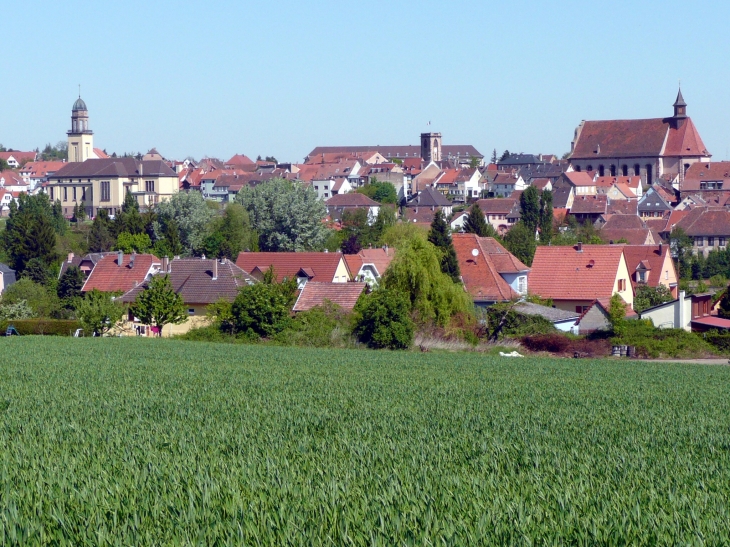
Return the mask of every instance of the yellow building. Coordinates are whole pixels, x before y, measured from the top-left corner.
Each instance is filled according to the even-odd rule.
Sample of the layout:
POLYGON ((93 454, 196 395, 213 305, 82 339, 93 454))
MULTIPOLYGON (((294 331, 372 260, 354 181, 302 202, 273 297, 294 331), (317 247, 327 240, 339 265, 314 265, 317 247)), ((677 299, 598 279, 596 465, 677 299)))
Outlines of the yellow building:
POLYGON ((67 132, 68 138, 68 162, 83 162, 89 159, 97 158, 93 145, 93 131, 89 130, 88 117, 88 110, 86 105, 79 95, 72 109, 72 128, 67 132))

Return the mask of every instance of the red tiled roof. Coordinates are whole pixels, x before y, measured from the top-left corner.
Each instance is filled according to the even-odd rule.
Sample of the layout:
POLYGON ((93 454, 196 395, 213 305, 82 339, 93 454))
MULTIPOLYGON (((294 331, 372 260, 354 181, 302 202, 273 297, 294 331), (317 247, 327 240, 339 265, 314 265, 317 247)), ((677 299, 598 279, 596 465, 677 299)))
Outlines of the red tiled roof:
POLYGON ((620 120, 588 121, 584 122, 571 156, 572 159, 578 159, 636 157, 652 157, 660 155, 668 129, 668 124, 662 117, 652 119, 620 120))
POLYGON ((329 207, 379 207, 380 203, 377 202, 365 195, 357 192, 350 192, 352 193, 338 194, 334 195, 325 201, 325 204, 329 207))
POLYGON ((600 177, 600 176, 596 178, 595 185, 598 187, 609 187, 615 184, 624 184, 628 185, 631 189, 637 188, 641 182, 641 177, 637 176, 618 176, 614 177, 610 176, 606 176, 600 177))
POLYGON ((682 192, 689 191, 700 191, 700 182, 713 181, 723 182, 721 187, 724 191, 730 189, 730 161, 721 161, 719 162, 697 162, 692 164, 686 172, 684 180, 681 187, 682 192))
POLYGON ((686 118, 679 128, 672 127, 669 132, 663 156, 710 156, 691 118, 686 118))
POLYGON ((226 166, 255 165, 255 162, 249 158, 245 155, 241 154, 235 154, 226 162, 226 166))
POLYGON ((692 210, 682 219, 675 226, 681 227, 688 236, 730 236, 730 211, 722 209, 718 210, 698 207, 692 210))
POLYGON ((252 274, 257 270, 262 273, 267 271, 273 265, 276 275, 277 281, 281 282, 286 278, 291 279, 295 278, 301 269, 310 268, 313 274, 312 279, 323 282, 332 282, 343 255, 339 253, 313 252, 241 252, 236 261, 237 266, 252 274))
POLYGON ((602 214, 606 212, 607 206, 607 196, 603 193, 602 195, 590 196, 576 196, 570 209, 570 214, 602 214))
POLYGON ((34 161, 36 158, 36 152, 30 151, 32 152, 10 151, 6 151, 4 152, 0 152, 0 159, 7 161, 12 157, 19 163, 21 163, 24 161, 34 161))
POLYGON ((299 296, 292 310, 298 312, 310 310, 317 306, 321 306, 327 300, 339 306, 344 310, 351 311, 354 307, 358 299, 367 285, 364 283, 353 282, 343 283, 329 283, 308 281, 300 292, 299 296))
POLYGON ((26 174, 33 178, 43 178, 49 173, 54 173, 66 164, 62 161, 36 161, 27 163, 20 171, 22 174, 26 174))
MULTIPOLYGON (((608 229, 602 228, 600 231, 600 236, 603 241, 608 243, 613 242, 615 243, 619 241, 633 245, 650 245, 656 243, 650 230, 647 228, 625 229, 608 229)), ((623 217, 628 215, 619 215, 623 217)))
POLYGON ((484 214, 509 214, 517 202, 517 199, 511 198, 501 198, 481 199, 477 200, 477 204, 484 214))
POLYGON ((18 186, 20 185, 27 186, 27 185, 20 175, 14 171, 10 170, 0 171, 0 178, 4 179, 4 186, 18 186))
POLYGON ((586 172, 580 172, 572 171, 570 172, 565 172, 564 176, 567 181, 574 186, 578 187, 595 186, 597 185, 592 176, 586 172))
POLYGON ((513 290, 500 274, 528 272, 529 268, 522 263, 493 238, 479 237, 474 234, 454 234, 452 238, 465 288, 475 301, 506 301, 518 296, 517 292, 513 290))
POLYGON ((582 252, 571 246, 539 246, 536 251, 529 280, 529 288, 531 293, 547 298, 566 300, 592 300, 612 296, 614 285, 624 247, 620 245, 582 245, 582 252))
POLYGON ((603 226, 601 230, 608 229, 645 229, 646 226, 643 220, 637 216, 633 215, 611 215, 603 226))
POLYGON ((123 255, 122 264, 118 265, 118 253, 113 253, 103 257, 97 262, 81 290, 85 292, 95 289, 104 292, 126 292, 145 281, 147 275, 152 272, 154 266, 159 266, 161 262, 156 256, 149 254, 123 255), (131 256, 135 257, 133 267, 131 263, 131 256))
POLYGON ((382 276, 394 257, 395 252, 393 248, 385 248, 363 249, 358 254, 345 254, 344 257, 352 276, 356 276, 364 264, 373 264, 376 269, 378 274, 382 276))
MULTIPOLYGON (((663 279, 664 273, 663 268, 665 261, 670 249, 668 245, 623 245, 624 253, 634 289, 638 283, 634 273, 639 265, 643 263, 648 271, 648 275, 646 284, 652 287, 657 287, 663 279)), ((675 267, 670 259, 671 269, 675 267)))
POLYGON ((612 200, 607 203, 606 214, 617 215, 638 215, 638 201, 636 200, 628 201, 630 200, 612 200))

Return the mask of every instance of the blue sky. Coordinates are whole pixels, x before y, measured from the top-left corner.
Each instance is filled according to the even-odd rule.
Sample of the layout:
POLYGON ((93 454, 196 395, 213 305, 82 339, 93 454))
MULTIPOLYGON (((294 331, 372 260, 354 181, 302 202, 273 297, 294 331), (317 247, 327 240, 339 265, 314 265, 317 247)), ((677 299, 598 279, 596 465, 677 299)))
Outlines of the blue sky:
POLYGON ((116 153, 144 151, 154 146, 168 158, 212 156, 226 159, 235 153, 274 155, 281 161, 300 161, 315 145, 417 144, 421 131, 441 131, 444 144, 473 144, 487 157, 493 149, 561 154, 568 151, 573 132, 581 119, 608 119, 670 116, 679 78, 690 114, 715 160, 730 159, 727 56, 730 51, 730 3, 701 1, 534 2, 434 1, 307 2, 283 0, 276 2, 217 1, 73 2, 17 2, 3 11, 16 14, 5 21, 3 51, 7 69, 0 93, 3 109, 0 143, 18 149, 30 149, 63 140, 70 125, 70 111, 80 83, 97 146, 116 153))

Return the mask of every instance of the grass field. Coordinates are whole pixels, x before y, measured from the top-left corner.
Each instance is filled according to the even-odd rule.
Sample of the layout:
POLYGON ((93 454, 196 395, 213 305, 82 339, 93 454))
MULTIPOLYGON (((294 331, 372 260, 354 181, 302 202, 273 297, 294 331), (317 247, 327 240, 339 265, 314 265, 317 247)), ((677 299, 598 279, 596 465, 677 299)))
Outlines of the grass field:
POLYGON ((399 353, 222 345, 162 340, 32 338, 0 339, 0 544, 108 545, 217 544, 274 545, 372 545, 559 544, 584 545, 725 544, 730 536, 730 369, 721 367, 571 360, 493 358, 473 354, 399 353))

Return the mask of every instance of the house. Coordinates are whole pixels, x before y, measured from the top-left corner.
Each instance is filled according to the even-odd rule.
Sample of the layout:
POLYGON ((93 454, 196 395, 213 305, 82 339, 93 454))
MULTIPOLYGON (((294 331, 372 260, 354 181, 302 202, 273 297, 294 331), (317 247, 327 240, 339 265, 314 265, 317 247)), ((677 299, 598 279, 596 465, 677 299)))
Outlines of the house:
POLYGON ((347 283, 351 278, 350 271, 342 253, 314 252, 241 252, 237 258, 236 265, 257 279, 261 279, 268 270, 273 267, 277 282, 281 282, 286 279, 297 278, 300 288, 309 281, 333 283, 347 283))
POLYGON ((36 160, 36 152, 4 151, 0 153, 0 160, 4 160, 11 169, 17 169, 23 165, 36 160))
MULTIPOLYGON (((576 322, 576 333, 587 334, 598 331, 606 331, 611 328, 610 313, 609 315, 610 305, 610 298, 597 299, 586 308, 576 322)), ((638 318, 638 314, 632 310, 627 308, 625 317, 628 319, 634 319, 638 318)))
POLYGON ((553 209, 564 209, 569 211, 573 204, 575 199, 574 188, 568 185, 563 186, 553 186, 553 209))
POLYGON ((387 162, 389 163, 380 163, 365 165, 359 170, 355 184, 358 187, 366 184, 374 179, 379 182, 389 182, 393 185, 399 198, 401 199, 409 195, 409 191, 406 174, 400 164, 387 162))
POLYGON ((631 309, 633 305, 633 291, 630 280, 631 277, 623 251, 623 245, 585 245, 580 243, 575 246, 539 246, 535 254, 530 275, 530 292, 543 298, 551 298, 556 307, 564 310, 582 313, 598 299, 609 299, 615 294, 619 294, 631 309))
POLYGON ((649 188, 639 201, 638 206, 638 214, 643 218, 660 218, 673 211, 673 204, 674 196, 667 190, 659 184, 655 184, 649 188))
POLYGON ((712 295, 707 293, 686 296, 684 291, 680 291, 677 299, 644 310, 640 313, 641 319, 650 319, 656 328, 675 328, 695 332, 703 332, 714 329, 725 330, 730 328, 730 320, 711 315, 712 303, 712 295))
POLYGON ((550 321, 557 330, 578 334, 578 329, 577 322, 581 314, 579 313, 541 305, 525 301, 515 304, 513 310, 518 314, 530 316, 540 316, 550 321))
POLYGON ((10 170, 0 171, 0 189, 13 192, 29 192, 29 184, 23 180, 22 176, 15 172, 10 170))
POLYGON ((607 197, 604 193, 599 195, 586 195, 576 196, 570 208, 570 215, 574 216, 579 222, 583 222, 587 221, 593 223, 607 213, 607 197))
POLYGON ((617 177, 604 176, 604 177, 595 177, 596 193, 606 193, 611 200, 635 200, 642 196, 642 190, 641 178, 637 176, 617 177))
POLYGON ((371 286, 375 285, 384 274, 394 257, 395 253, 394 249, 385 246, 381 248, 362 249, 356 254, 345 254, 344 257, 353 279, 364 282, 371 286))
POLYGON ((660 242, 658 245, 624 245, 624 254, 629 272, 631 276, 631 282, 635 293, 638 286, 644 284, 651 287, 664 286, 677 298, 678 278, 671 255, 669 245, 665 245, 660 242))
POLYGON ((245 155, 243 154, 235 154, 224 164, 226 169, 233 169, 244 166, 254 166, 255 162, 245 155))
POLYGON ((74 162, 68 163, 48 178, 48 184, 45 189, 52 201, 58 200, 62 203, 64 215, 70 216, 75 206, 83 205, 89 218, 95 216, 100 209, 105 209, 112 216, 121 210, 127 191, 131 192, 141 207, 150 208, 163 201, 168 200, 179 191, 179 177, 164 161, 141 161, 131 157, 123 158, 89 159, 82 162, 74 162))
POLYGON ((334 283, 316 282, 312 281, 305 284, 301 290, 291 311, 297 312, 308 311, 315 307, 324 305, 327 300, 346 311, 352 311, 359 297, 367 287, 367 284, 362 282, 340 283, 334 283))
POLYGON ((726 209, 714 209, 706 207, 699 207, 688 211, 673 227, 680 228, 694 240, 693 251, 697 254, 702 253, 706 258, 711 250, 724 250, 730 237, 730 212, 726 209))
POLYGON ((115 255, 118 253, 114 252, 90 253, 82 256, 76 255, 72 252, 67 254, 67 259, 62 262, 60 266, 58 277, 60 279, 62 275, 66 272, 69 267, 74 266, 78 267, 84 275, 85 278, 87 278, 98 262, 102 258, 108 255, 115 255))
POLYGON ((680 193, 681 197, 690 194, 710 192, 717 192, 730 193, 730 161, 722 161, 718 162, 700 162, 692 164, 686 173, 680 188, 680 193))
POLYGON ((481 199, 476 202, 480 209, 483 213, 487 222, 500 234, 505 234, 514 223, 511 214, 515 208, 519 208, 519 200, 512 197, 504 198, 481 199))
POLYGON ((8 287, 16 282, 16 271, 12 269, 8 266, 6 264, 0 263, 0 296, 8 287))
MULTIPOLYGON (((160 263, 160 267, 150 274, 145 281, 128 290, 118 300, 129 305, 134 302, 139 294, 146 289, 149 281, 155 275, 168 275, 174 292, 181 296, 187 310, 188 320, 179 325, 168 325, 164 327, 163 335, 171 335, 182 334, 193 328, 204 325, 209 321, 207 315, 209 306, 221 300, 233 302, 241 288, 257 282, 253 277, 230 261, 225 259, 186 258, 169 260, 166 256, 160 263)), ((124 326, 128 329, 134 329, 136 334, 151 335, 151 330, 148 325, 143 325, 130 313, 124 326)))
POLYGON ((654 240, 653 233, 639 217, 634 215, 606 215, 608 218, 601 228, 599 234, 602 240, 607 243, 628 243, 634 245, 652 245, 659 242, 654 240))
POLYGON ((31 192, 35 190, 39 186, 47 181, 49 176, 54 174, 67 163, 63 161, 33 161, 26 164, 19 172, 24 182, 28 184, 31 192))
POLYGON ((434 186, 440 191, 445 194, 449 194, 462 201, 466 201, 467 199, 481 196, 482 190, 480 183, 482 176, 477 168, 448 168, 443 170, 434 182, 434 186))
POLYGON ((453 233, 457 233, 463 231, 465 223, 469 216, 467 211, 461 211, 463 212, 456 213, 450 221, 450 228, 453 233))
POLYGON ((5 217, 9 215, 11 201, 12 202, 18 203, 19 192, 13 192, 8 190, 0 189, 0 216, 5 217))
POLYGON ((486 306, 499 302, 507 301, 526 295, 528 291, 528 276, 530 269, 501 245, 496 239, 487 237, 480 237, 474 234, 453 234, 452 238, 465 288, 472 297, 476 306, 486 306))
POLYGON ((375 201, 363 194, 356 192, 351 193, 339 194, 334 195, 325 201, 328 215, 334 220, 340 221, 345 211, 353 212, 359 209, 367 210, 368 224, 372 225, 379 214, 381 204, 375 201))
POLYGON ((707 150, 694 124, 685 111, 687 107, 680 90, 673 106, 674 116, 667 118, 628 120, 584 121, 576 128, 571 146, 570 163, 574 170, 592 173, 597 172, 599 176, 640 176, 644 184, 649 185, 665 176, 676 177, 681 185, 687 171, 693 163, 709 161, 711 155, 707 150))
POLYGON ((527 186, 523 178, 515 171, 511 173, 496 173, 488 184, 488 191, 496 197, 509 197, 514 191, 523 191, 527 186))
POLYGON ((558 187, 565 186, 571 187, 575 196, 595 196, 597 193, 597 183, 594 174, 584 172, 570 171, 562 174, 556 182, 554 186, 558 187))
POLYGON ((446 219, 452 214, 453 204, 441 193, 429 186, 418 192, 408 203, 403 209, 403 214, 408 222, 416 222, 422 224, 431 224, 436 211, 441 209, 446 219))
POLYGON ((95 289, 104 292, 126 292, 143 283, 160 268, 162 261, 152 254, 124 254, 120 251, 103 256, 98 260, 88 276, 82 288, 82 292, 88 292, 95 289))

